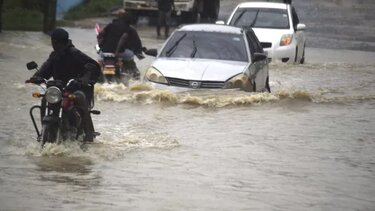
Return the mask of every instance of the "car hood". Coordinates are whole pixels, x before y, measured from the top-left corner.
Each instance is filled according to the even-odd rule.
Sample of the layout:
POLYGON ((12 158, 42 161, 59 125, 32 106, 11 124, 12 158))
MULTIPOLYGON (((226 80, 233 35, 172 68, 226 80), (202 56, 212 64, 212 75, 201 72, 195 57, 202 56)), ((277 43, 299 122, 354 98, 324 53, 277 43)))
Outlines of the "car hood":
POLYGON ((184 59, 162 58, 158 58, 153 64, 152 66, 162 73, 164 77, 176 78, 188 80, 205 81, 225 81, 232 77, 245 71, 248 64, 247 62, 235 61, 210 60, 200 59, 184 59))
POLYGON ((266 42, 275 43, 279 43, 281 39, 282 36, 286 34, 292 34, 293 32, 289 29, 271 29, 257 28, 253 28, 253 30, 257 37, 260 42, 266 42))

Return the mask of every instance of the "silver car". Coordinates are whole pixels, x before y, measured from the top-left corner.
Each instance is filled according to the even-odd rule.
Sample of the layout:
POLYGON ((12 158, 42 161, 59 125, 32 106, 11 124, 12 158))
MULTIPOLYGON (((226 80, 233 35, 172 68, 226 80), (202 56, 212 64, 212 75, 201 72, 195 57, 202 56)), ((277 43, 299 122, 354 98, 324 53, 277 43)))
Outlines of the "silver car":
POLYGON ((190 89, 240 89, 245 91, 270 92, 269 79, 268 59, 252 29, 247 30, 233 26, 209 24, 192 24, 183 26, 175 30, 168 40, 164 44, 159 53, 156 49, 150 49, 146 51, 146 55, 151 55, 157 57, 145 74, 145 80, 150 82, 157 88, 171 88, 176 91, 190 89))
POLYGON ((306 27, 305 24, 299 23, 299 19, 293 6, 288 3, 254 2, 246 2, 238 5, 234 10, 228 20, 227 24, 240 27, 247 27, 252 28, 259 39, 264 49, 268 54, 268 57, 273 60, 280 60, 283 62, 294 63, 304 63, 305 59, 305 47, 306 39, 304 33, 306 27))

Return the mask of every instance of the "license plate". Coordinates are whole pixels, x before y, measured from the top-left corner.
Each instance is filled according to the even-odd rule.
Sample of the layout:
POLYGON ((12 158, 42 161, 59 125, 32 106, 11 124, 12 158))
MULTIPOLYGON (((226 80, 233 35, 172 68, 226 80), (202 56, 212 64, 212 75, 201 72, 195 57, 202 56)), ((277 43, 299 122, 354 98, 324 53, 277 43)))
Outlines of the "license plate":
POLYGON ((104 68, 103 70, 103 74, 106 75, 115 75, 115 68, 104 68))

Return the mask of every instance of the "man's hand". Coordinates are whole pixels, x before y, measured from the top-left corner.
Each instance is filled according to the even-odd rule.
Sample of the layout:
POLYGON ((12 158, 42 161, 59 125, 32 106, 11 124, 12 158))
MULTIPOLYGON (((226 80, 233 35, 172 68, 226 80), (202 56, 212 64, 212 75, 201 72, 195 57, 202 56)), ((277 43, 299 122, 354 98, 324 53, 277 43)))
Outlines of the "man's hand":
POLYGON ((144 59, 145 57, 142 53, 138 53, 137 55, 136 53, 136 57, 140 60, 144 59))
POLYGON ((86 74, 80 78, 79 79, 79 80, 83 86, 88 86, 88 85, 90 81, 91 76, 91 72, 86 72, 86 74))
POLYGON ((81 77, 80 79, 79 77, 79 80, 83 86, 88 86, 89 82, 89 79, 85 77, 81 77))

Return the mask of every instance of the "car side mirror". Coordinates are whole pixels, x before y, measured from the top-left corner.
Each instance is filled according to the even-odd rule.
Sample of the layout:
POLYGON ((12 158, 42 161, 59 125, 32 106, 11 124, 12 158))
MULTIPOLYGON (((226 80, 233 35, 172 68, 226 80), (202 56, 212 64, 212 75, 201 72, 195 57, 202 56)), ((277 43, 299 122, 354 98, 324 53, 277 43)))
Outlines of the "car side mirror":
POLYGON ((144 51, 145 54, 151 56, 155 57, 159 54, 158 53, 157 49, 146 49, 148 50, 144 51))
POLYGON ((268 43, 262 42, 260 43, 263 49, 266 48, 271 48, 272 47, 272 43, 268 43))
POLYGON ((297 31, 305 31, 306 30, 306 26, 307 25, 303 24, 299 23, 301 24, 297 24, 297 31))
POLYGON ((267 55, 263 53, 259 53, 258 52, 254 53, 253 59, 252 57, 253 62, 257 62, 260 61, 265 60, 267 59, 267 55))
POLYGON ((31 70, 39 68, 38 67, 37 63, 34 61, 32 61, 26 64, 28 70, 31 70))

